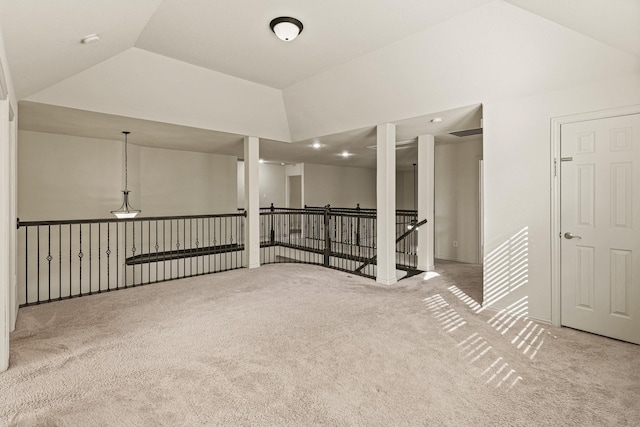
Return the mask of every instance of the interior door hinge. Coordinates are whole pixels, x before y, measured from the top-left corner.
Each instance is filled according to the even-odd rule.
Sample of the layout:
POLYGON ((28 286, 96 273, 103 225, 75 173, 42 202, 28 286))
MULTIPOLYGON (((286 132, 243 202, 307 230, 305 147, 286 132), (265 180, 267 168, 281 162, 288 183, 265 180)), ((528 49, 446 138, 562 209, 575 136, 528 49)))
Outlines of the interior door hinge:
POLYGON ((556 177, 557 175, 557 158, 554 158, 553 171, 553 176, 556 177))

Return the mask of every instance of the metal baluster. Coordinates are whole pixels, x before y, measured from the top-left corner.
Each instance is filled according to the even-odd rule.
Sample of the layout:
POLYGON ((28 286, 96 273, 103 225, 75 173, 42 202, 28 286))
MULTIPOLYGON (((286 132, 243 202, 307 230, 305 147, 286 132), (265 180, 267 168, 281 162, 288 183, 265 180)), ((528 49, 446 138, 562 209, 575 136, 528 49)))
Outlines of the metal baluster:
POLYGON ((37 302, 40 303, 40 228, 38 225, 37 230, 37 256, 36 258, 37 262, 37 302))
POLYGON ((71 284, 73 280, 71 274, 72 271, 71 266, 72 254, 72 250, 73 242, 71 239, 71 230, 73 226, 69 223, 69 297, 70 299, 73 295, 73 289, 71 284))
POLYGON ((79 224, 79 251, 78 255, 79 261, 79 295, 82 296, 82 260, 83 256, 82 247, 82 224, 79 224))
POLYGON ((139 266, 140 270, 140 280, 139 285, 144 284, 143 274, 144 268, 144 264, 143 260, 144 256, 144 225, 142 221, 136 221, 135 223, 139 224, 140 232, 140 241, 139 245, 140 245, 138 258, 137 258, 136 262, 139 266))
POLYGON ((127 227, 128 221, 125 220, 124 225, 124 262, 123 266, 124 282, 124 287, 126 288, 128 287, 127 278, 127 249, 128 251, 127 242, 127 227))
POLYGON ((166 243, 166 226, 164 218, 162 222, 163 246, 162 244, 163 250, 163 280, 166 280, 166 261, 167 257, 165 245, 166 243))
MULTIPOLYGON (((121 222, 116 222, 116 290, 120 289, 119 288, 120 279, 119 272, 119 253, 120 255, 119 248, 120 250, 119 239, 120 231, 121 225, 120 227, 121 222)), ((125 258, 126 256, 126 225, 125 228, 125 246, 124 244, 125 252, 125 258)))
POLYGON ((158 252, 159 248, 158 239, 158 222, 156 219, 155 224, 155 245, 154 247, 156 252, 155 261, 155 282, 159 282, 159 273, 158 275, 159 261, 160 263, 158 252))
MULTIPOLYGON (((101 293, 101 228, 102 224, 98 222, 98 293, 101 293)), ((108 227, 108 222, 107 225, 108 227)))
POLYGON ((107 249, 106 253, 107 257, 107 291, 110 291, 110 256, 111 252, 110 247, 110 222, 107 222, 107 249))
POLYGON ((147 220, 148 226, 148 241, 147 246, 148 252, 147 250, 148 256, 147 258, 148 262, 148 278, 147 283, 151 283, 151 231, 151 220, 147 220))
POLYGON ((58 237, 59 241, 59 251, 58 255, 59 265, 59 299, 62 299, 62 289, 61 291, 62 283, 62 251, 61 242, 62 238, 61 234, 62 225, 58 225, 59 235, 58 237))
POLYGON ((89 295, 93 294, 92 293, 92 224, 88 224, 89 228, 89 295))
POLYGON ((48 254, 46 260, 47 258, 48 264, 48 302, 51 302, 51 262, 52 258, 51 253, 51 229, 50 224, 47 229, 48 231, 48 254))
POLYGON ((132 279, 132 286, 135 287, 135 274, 136 270, 135 255, 136 251, 135 242, 135 221, 131 221, 132 229, 132 259, 133 265, 132 263, 133 268, 132 279))

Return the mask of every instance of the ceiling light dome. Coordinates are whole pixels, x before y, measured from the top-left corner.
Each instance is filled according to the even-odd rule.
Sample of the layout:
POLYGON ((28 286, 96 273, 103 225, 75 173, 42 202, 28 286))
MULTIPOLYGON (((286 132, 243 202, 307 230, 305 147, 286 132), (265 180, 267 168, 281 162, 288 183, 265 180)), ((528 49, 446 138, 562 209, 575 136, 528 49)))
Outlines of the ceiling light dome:
POLYGON ((292 41, 302 32, 303 28, 303 24, 298 20, 294 18, 290 17, 279 17, 274 19, 270 22, 270 26, 271 30, 275 33, 277 37, 284 41, 292 41))

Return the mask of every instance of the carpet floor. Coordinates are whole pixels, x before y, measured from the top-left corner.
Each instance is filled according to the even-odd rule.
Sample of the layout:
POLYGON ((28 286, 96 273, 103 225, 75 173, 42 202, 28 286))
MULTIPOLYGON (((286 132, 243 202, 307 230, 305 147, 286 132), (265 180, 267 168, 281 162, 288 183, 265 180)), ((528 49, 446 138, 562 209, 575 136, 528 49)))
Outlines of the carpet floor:
POLYGON ((16 332, 11 334, 11 368, 0 376, 0 425, 77 426, 239 425, 356 425, 531 426, 640 425, 640 347, 565 328, 553 328, 518 313, 494 312, 480 309, 481 266, 440 262, 436 273, 417 275, 389 288, 359 277, 314 266, 290 264, 272 265, 180 280, 20 309, 16 332))

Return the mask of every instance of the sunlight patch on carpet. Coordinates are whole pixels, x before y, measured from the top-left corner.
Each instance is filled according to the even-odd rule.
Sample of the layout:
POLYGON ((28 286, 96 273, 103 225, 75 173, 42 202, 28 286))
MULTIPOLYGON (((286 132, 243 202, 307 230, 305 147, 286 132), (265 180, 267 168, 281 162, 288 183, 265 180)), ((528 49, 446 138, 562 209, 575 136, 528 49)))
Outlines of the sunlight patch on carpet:
POLYGON ((498 388, 507 385, 509 389, 519 383, 522 379, 504 358, 496 352, 493 346, 481 335, 476 332, 464 332, 465 326, 470 327, 467 322, 439 293, 423 300, 427 308, 443 329, 448 334, 458 342, 456 346, 461 356, 476 373, 478 378, 484 379, 485 384, 498 388))

